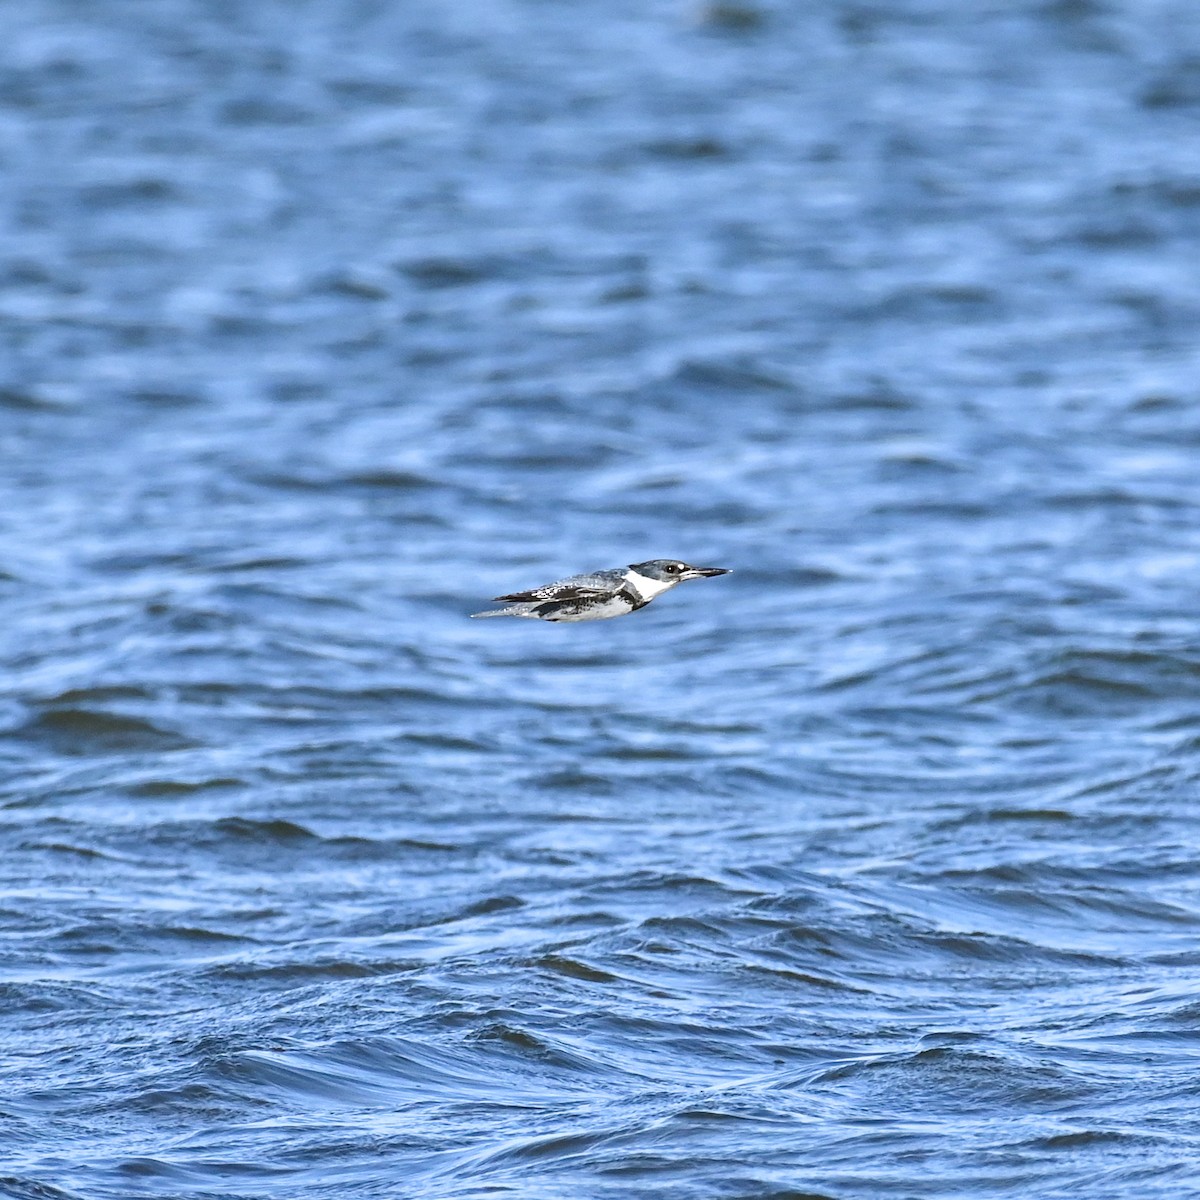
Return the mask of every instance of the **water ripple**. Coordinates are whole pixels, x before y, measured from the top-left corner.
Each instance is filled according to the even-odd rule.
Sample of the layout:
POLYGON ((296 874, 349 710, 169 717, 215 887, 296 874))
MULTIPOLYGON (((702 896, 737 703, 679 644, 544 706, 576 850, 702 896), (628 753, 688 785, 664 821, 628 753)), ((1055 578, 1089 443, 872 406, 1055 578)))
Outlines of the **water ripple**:
POLYGON ((1197 17, 1189 6, 1125 0, 998 6, 736 3, 242 6, 163 0, 150 11, 40 0, 9 13, 0 54, 0 129, 9 202, 0 213, 0 662, 0 1035, 2 1195, 17 1200, 333 1196, 653 1196, 841 1200, 878 1196, 1176 1198, 1195 1191, 1198 659, 1194 637, 1200 486, 1195 466, 1197 17), (572 626, 465 620, 487 597, 570 572, 663 554, 735 567, 726 580, 688 585, 624 620, 572 626))

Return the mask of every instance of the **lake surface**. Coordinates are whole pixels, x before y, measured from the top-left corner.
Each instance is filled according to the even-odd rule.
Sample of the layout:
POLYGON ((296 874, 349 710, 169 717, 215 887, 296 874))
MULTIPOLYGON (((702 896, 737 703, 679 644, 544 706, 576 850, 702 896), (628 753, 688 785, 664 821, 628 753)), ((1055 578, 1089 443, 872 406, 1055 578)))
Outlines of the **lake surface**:
POLYGON ((0 651, 0 1195, 15 1200, 458 1198, 731 1200, 1200 1196, 1200 285, 1200 8, 1190 0, 700 2, 635 0, 258 3, 24 0, 8 5, 0 61, 0 651), (680 557, 736 573, 685 585, 629 618, 583 626, 465 619, 498 593, 654 557, 680 557))

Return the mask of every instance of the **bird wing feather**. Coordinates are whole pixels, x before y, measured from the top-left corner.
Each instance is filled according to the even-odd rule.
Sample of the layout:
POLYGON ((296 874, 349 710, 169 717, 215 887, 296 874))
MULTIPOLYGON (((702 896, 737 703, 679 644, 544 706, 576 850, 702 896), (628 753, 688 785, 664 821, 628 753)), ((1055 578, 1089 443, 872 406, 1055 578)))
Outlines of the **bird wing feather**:
POLYGON ((571 600, 610 596, 618 592, 625 581, 621 571, 607 571, 573 576, 536 588, 495 597, 496 601, 524 601, 571 600))

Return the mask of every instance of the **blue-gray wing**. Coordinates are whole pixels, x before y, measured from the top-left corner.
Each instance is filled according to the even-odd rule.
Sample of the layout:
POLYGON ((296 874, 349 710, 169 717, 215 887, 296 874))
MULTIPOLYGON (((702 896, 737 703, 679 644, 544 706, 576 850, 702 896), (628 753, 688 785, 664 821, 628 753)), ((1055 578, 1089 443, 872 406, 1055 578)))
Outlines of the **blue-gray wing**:
POLYGON ((536 601, 584 599, 592 597, 610 596, 619 591, 625 582, 624 573, 618 569, 572 576, 534 589, 495 597, 496 601, 536 601))

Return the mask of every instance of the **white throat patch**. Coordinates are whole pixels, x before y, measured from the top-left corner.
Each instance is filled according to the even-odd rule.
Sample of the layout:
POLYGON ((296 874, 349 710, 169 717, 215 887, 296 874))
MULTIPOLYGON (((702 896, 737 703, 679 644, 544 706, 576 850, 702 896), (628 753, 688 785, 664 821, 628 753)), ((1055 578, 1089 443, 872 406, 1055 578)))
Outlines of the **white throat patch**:
POLYGON ((631 569, 625 572, 624 578, 639 594, 645 600, 650 600, 678 583, 678 579, 664 581, 651 579, 631 569))

